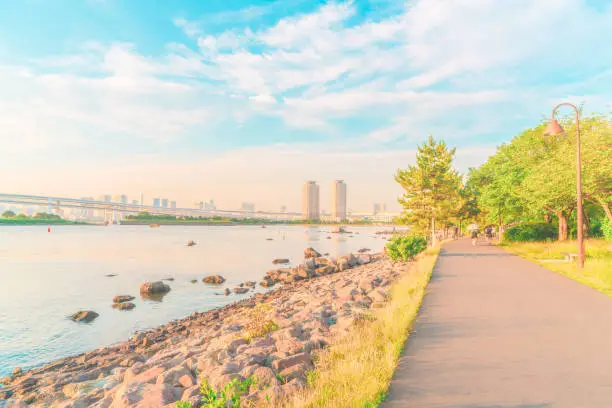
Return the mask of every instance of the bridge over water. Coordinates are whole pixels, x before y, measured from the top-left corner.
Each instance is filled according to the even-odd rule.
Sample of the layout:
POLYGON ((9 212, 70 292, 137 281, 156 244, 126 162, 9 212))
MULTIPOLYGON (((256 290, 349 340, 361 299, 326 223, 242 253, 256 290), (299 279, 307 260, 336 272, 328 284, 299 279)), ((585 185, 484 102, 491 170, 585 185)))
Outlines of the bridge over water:
POLYGON ((4 203, 37 206, 46 206, 49 210, 46 212, 52 213, 54 209, 65 208, 74 208, 103 211, 105 221, 113 222, 118 221, 122 214, 135 214, 141 212, 147 212, 151 214, 160 215, 190 216, 197 217, 212 217, 217 216, 233 218, 256 218, 278 220, 297 220, 302 218, 302 214, 298 213, 258 211, 254 212, 234 210, 178 208, 155 207, 150 205, 132 204, 119 202, 82 199, 63 197, 29 195, 15 194, 4 194, 0 193, 0 203, 4 203))

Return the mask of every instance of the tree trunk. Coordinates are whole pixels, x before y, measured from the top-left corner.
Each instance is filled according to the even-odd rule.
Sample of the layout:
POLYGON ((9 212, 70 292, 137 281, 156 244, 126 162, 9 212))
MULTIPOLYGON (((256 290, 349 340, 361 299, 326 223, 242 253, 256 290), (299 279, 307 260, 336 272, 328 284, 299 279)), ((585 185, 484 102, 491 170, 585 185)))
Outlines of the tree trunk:
POLYGON ((559 220, 558 233, 558 240, 560 241, 564 241, 568 239, 568 227, 567 218, 563 212, 557 212, 557 216, 559 220))
POLYGON ((612 223, 612 213, 609 206, 601 197, 595 196, 596 199, 600 204, 604 210, 604 211, 609 222, 612 223))

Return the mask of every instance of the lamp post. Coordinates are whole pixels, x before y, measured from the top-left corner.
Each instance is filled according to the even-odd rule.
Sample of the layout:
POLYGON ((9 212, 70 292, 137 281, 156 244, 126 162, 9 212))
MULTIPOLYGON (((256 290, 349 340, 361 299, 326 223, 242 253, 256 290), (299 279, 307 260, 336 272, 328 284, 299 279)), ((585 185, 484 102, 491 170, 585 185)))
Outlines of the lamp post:
POLYGON ((576 169, 577 191, 577 227, 578 261, 579 268, 583 268, 585 259, 585 254, 583 238, 583 217, 582 194, 581 162, 580 143, 580 132, 579 111, 577 107, 570 103, 561 103, 553 108, 551 119, 544 133, 546 135, 561 135, 566 133, 555 118, 555 114, 558 108, 562 106, 568 106, 574 109, 576 122, 576 136, 577 140, 576 147, 576 169))

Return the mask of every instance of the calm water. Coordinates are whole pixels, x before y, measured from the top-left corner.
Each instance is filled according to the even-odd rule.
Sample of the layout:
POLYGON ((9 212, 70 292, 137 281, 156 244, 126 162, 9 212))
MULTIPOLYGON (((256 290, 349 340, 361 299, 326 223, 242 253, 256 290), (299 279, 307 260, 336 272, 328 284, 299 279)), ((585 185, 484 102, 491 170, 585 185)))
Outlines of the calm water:
POLYGON ((27 368, 126 339, 136 331, 157 326, 197 311, 204 311, 248 295, 225 297, 217 294, 246 280, 260 280, 268 269, 274 268, 271 261, 276 258, 288 258, 298 263, 302 260, 304 247, 311 246, 323 253, 329 252, 331 256, 342 255, 363 247, 381 250, 386 242, 374 234, 375 228, 358 227, 352 228, 359 234, 347 235, 330 234, 328 227, 281 226, 255 227, 162 226, 156 229, 140 226, 56 226, 47 234, 47 226, 0 227, 0 376, 8 374, 15 366, 27 368), (159 303, 139 298, 139 287, 142 282, 163 279, 173 277, 171 292, 159 303), (112 298, 120 294, 136 295, 136 308, 131 311, 119 311, 111 308, 112 298), (101 314, 92 324, 77 324, 66 317, 79 310, 93 310, 101 314), (212 273, 224 276, 227 280, 221 287, 212 287, 201 282, 202 277, 212 273), (188 240, 195 240, 198 244, 192 248, 185 245, 188 240), (190 279, 199 279, 197 284, 190 283, 190 279), (104 277, 115 273, 117 277, 104 277))

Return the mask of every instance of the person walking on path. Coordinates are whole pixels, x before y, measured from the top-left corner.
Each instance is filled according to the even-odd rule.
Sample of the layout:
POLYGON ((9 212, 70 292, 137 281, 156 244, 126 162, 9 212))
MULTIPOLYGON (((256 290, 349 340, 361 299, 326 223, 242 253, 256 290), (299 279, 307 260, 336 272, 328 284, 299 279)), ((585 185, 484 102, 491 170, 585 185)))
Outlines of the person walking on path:
POLYGON ((496 245, 473 246, 465 239, 447 243, 443 246, 420 311, 391 383, 387 400, 381 404, 381 408, 608 408, 612 407, 612 354, 609 350, 612 337, 612 298, 602 293, 507 252, 496 245))
POLYGON ((471 241, 473 246, 476 246, 478 237, 478 232, 476 230, 472 230, 471 235, 471 241))

